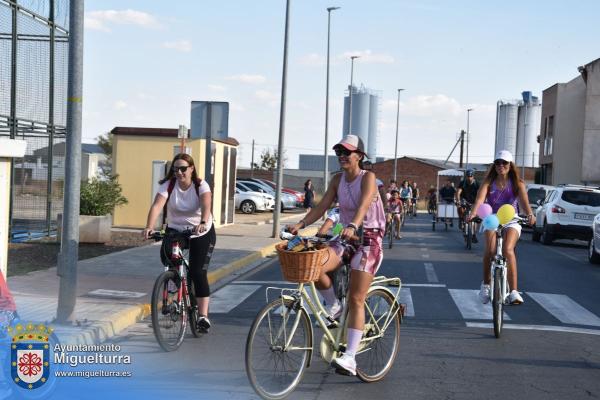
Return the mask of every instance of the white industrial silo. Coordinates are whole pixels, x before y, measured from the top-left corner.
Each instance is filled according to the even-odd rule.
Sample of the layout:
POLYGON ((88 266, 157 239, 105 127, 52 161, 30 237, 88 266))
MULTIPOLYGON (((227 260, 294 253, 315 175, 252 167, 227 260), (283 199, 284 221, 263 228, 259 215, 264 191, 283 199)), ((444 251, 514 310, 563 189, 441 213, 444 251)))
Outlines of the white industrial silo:
POLYGON ((539 145, 537 142, 537 136, 540 130, 541 110, 541 104, 537 97, 533 97, 530 92, 523 92, 523 97, 524 101, 519 105, 518 121, 515 160, 516 165, 520 167, 536 167, 538 161, 539 145))
POLYGON ((346 135, 350 133, 359 136, 362 140, 366 148, 367 153, 372 160, 377 156, 377 142, 378 108, 378 96, 371 93, 369 89, 362 87, 358 88, 354 87, 352 99, 352 132, 349 132, 349 96, 344 97, 344 109, 343 128, 342 135, 346 135))
POLYGON ((367 153, 371 159, 371 160, 375 160, 377 153, 377 142, 378 136, 377 132, 378 126, 378 107, 379 99, 377 95, 370 94, 370 98, 369 121, 369 141, 367 147, 367 153))
POLYGON ((496 129, 495 149, 494 154, 501 150, 508 150, 514 155, 516 151, 517 128, 518 116, 518 105, 514 103, 502 101, 498 101, 497 106, 496 129))

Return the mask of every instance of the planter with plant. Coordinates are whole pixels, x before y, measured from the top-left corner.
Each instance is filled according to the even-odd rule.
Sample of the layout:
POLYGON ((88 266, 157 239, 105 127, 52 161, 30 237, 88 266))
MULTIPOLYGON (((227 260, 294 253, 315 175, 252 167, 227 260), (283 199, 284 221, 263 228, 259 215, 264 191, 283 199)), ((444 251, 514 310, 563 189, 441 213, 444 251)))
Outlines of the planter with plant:
MULTIPOLYGON (((109 241, 111 237, 112 213, 117 206, 129 203, 122 193, 122 189, 119 183, 117 175, 103 179, 92 178, 89 182, 82 182, 80 192, 79 242, 84 243, 105 243, 109 241)), ((62 215, 59 215, 59 221, 58 226, 61 226, 62 215)))

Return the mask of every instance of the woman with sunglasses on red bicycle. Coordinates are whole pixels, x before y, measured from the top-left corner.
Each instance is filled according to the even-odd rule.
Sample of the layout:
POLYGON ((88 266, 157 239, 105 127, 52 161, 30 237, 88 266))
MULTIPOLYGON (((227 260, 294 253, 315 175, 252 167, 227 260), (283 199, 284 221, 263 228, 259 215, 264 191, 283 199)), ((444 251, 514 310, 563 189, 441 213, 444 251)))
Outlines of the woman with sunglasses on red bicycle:
POLYGON ((198 310, 198 330, 207 333, 211 326, 208 316, 210 290, 207 277, 207 270, 216 241, 216 235, 211 212, 211 202, 212 196, 210 188, 206 181, 198 178, 193 159, 189 154, 177 154, 171 163, 172 167, 165 178, 159 181, 160 186, 148 214, 146 227, 141 234, 148 239, 156 226, 156 221, 161 211, 166 210, 167 231, 174 230, 178 231, 193 230, 194 234, 190 239, 189 262, 190 273, 194 286, 197 298, 198 310))
MULTIPOLYGON (((511 153, 505 149, 497 153, 494 163, 489 169, 485 179, 478 192, 475 202, 468 220, 475 218, 477 210, 484 202, 492 206, 492 210, 495 214, 502 205, 510 204, 514 207, 518 215, 519 206, 527 213, 529 225, 535 224, 535 218, 530 207, 524 182, 518 178, 518 173, 511 153)), ((503 254, 506 258, 508 267, 508 280, 511 291, 509 298, 510 304, 523 304, 523 299, 518 291, 517 266, 515 247, 521 233, 521 226, 516 222, 512 222, 505 225, 503 247, 503 254)), ((491 276, 490 265, 496 250, 496 231, 485 231, 486 244, 483 259, 483 281, 480 288, 479 297, 484 304, 488 302, 490 297, 490 284, 491 276)))
MULTIPOLYGON (((340 163, 342 173, 335 175, 321 201, 296 225, 288 226, 288 230, 293 233, 319 220, 336 199, 339 203, 340 222, 345 226, 341 234, 342 239, 348 240, 357 235, 358 228, 363 227, 363 239, 352 258, 348 300, 349 307, 347 341, 347 348, 343 355, 333 360, 332 365, 345 374, 356 375, 356 365, 355 356, 363 333, 364 323, 364 302, 371 283, 383 259, 382 242, 385 229, 385 215, 382 201, 378 192, 375 175, 371 172, 362 169, 362 162, 366 155, 363 142, 357 135, 347 135, 333 147, 340 163)), ((329 255, 321 269, 321 275, 316 285, 324 299, 331 318, 339 317, 343 310, 335 295, 331 280, 327 273, 341 267, 344 248, 340 243, 333 242, 328 249, 329 255)))

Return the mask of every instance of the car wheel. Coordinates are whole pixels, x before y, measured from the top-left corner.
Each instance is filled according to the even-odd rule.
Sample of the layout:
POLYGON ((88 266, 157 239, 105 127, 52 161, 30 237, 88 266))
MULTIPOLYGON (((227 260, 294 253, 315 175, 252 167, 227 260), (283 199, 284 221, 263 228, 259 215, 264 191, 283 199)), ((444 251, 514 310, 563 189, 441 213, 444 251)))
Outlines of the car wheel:
POLYGON ((246 200, 241 203, 240 208, 241 212, 247 214, 251 214, 255 212, 256 208, 256 207, 255 203, 249 200, 246 200))
POLYGON ((595 264, 600 264, 600 254, 597 253, 594 244, 594 240, 590 239, 589 243, 588 254, 588 258, 590 263, 595 264))
POLYGON ((532 241, 537 242, 539 242, 540 241, 541 233, 540 233, 537 231, 535 226, 533 227, 532 236, 532 241))
POLYGON ((551 245, 554 239, 552 234, 549 231, 548 225, 547 225, 546 221, 544 221, 543 230, 541 236, 541 240, 544 245, 551 245))
POLYGON ((282 213, 284 213, 285 207, 284 209, 284 204, 285 203, 281 202, 280 211, 282 213))

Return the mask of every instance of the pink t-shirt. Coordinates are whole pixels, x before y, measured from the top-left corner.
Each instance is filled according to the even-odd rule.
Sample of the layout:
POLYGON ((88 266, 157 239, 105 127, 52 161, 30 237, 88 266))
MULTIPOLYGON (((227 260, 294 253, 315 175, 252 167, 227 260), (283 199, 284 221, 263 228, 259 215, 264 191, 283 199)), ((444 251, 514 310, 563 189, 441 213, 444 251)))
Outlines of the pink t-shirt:
MULTIPOLYGON (((194 183, 186 190, 181 189, 177 180, 167 204, 167 225, 171 228, 181 231, 190 228, 192 229, 199 224, 204 219, 206 223, 206 231, 197 236, 201 236, 210 230, 213 222, 212 215, 208 215, 205 219, 202 215, 200 198, 203 193, 210 192, 210 187, 203 179, 198 189, 199 197, 196 192, 194 183)), ((169 180, 159 186, 158 194, 168 199, 168 192, 169 180)))
MULTIPOLYGON (((342 173, 337 191, 340 213, 340 221, 345 226, 351 222, 359 207, 361 196, 361 185, 362 179, 366 172, 365 170, 361 170, 360 174, 351 182, 347 182, 344 173, 342 173)), ((377 192, 370 204, 363 221, 364 228, 377 229, 385 229, 386 220, 382 200, 377 192)))

